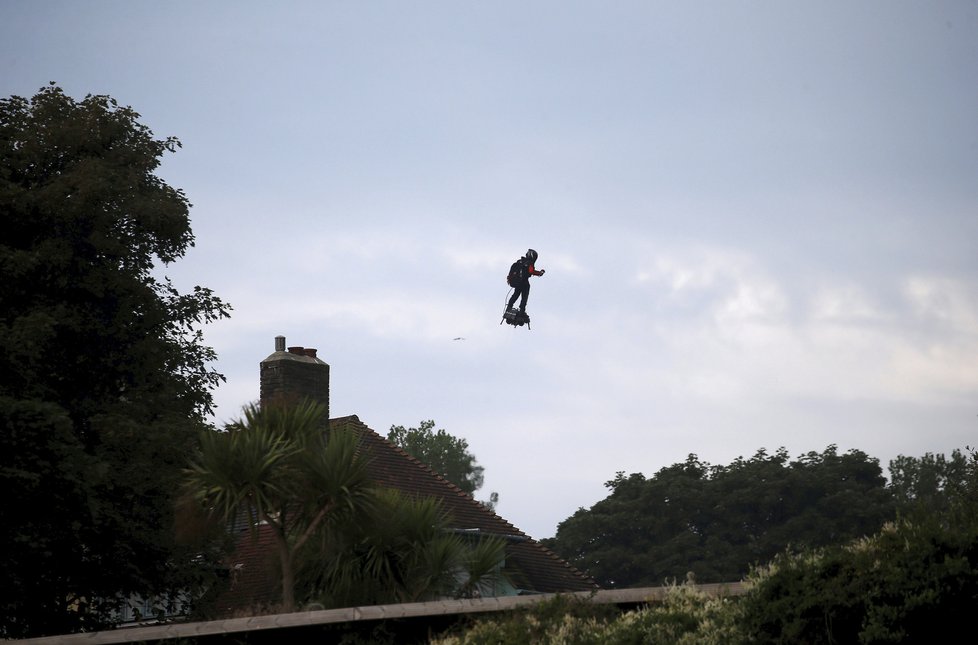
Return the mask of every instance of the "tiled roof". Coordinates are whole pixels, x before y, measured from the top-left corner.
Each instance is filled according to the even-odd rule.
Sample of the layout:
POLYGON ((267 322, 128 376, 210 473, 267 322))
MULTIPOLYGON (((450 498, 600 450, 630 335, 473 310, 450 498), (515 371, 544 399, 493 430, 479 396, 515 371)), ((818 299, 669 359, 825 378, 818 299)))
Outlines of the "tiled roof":
MULTIPOLYGON (((527 592, 547 593, 589 591, 599 588, 593 580, 579 571, 424 464, 387 440, 364 424, 355 415, 330 420, 330 429, 346 429, 359 434, 361 451, 368 459, 368 470, 372 479, 382 486, 392 488, 414 497, 434 497, 441 500, 454 528, 475 534, 495 535, 507 538, 505 572, 516 587, 527 592)), ((218 609, 227 614, 234 610, 272 604, 280 595, 279 583, 274 573, 277 569, 271 535, 263 530, 257 543, 247 531, 242 531, 232 562, 232 589, 218 602, 218 609)))
POLYGON ((262 525, 255 534, 246 528, 238 531, 233 554, 229 562, 229 589, 219 595, 214 602, 214 612, 223 617, 234 617, 245 614, 264 613, 264 609, 275 609, 281 602, 281 582, 279 574, 280 568, 271 530, 267 525, 262 525))

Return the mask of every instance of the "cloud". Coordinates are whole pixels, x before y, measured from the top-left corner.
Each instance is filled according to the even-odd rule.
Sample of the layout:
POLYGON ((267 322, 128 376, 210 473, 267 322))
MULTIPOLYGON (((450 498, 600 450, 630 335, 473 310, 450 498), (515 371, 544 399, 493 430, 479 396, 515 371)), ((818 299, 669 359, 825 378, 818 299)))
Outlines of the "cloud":
POLYGON ((971 335, 978 332, 978 288, 961 280, 939 276, 911 275, 904 280, 903 291, 910 305, 912 312, 917 318, 939 327, 941 331, 946 333, 971 335))

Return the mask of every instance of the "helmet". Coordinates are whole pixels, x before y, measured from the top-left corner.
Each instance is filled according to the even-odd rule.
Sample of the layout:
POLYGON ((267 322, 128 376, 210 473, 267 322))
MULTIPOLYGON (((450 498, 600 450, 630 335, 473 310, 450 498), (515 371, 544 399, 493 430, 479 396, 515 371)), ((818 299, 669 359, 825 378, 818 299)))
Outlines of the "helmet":
POLYGON ((528 250, 525 256, 531 263, 535 263, 538 257, 538 253, 532 249, 528 249, 528 250))

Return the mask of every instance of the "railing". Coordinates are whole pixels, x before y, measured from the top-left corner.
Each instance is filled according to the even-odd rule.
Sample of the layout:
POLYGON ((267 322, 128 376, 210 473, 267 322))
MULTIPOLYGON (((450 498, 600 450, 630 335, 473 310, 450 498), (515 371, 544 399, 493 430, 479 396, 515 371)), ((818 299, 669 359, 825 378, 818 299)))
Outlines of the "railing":
MULTIPOLYGON (((40 644, 101 644, 197 638, 288 628, 311 627, 353 622, 432 617, 497 612, 532 606, 557 596, 582 599, 597 604, 635 605, 662 600, 674 586, 644 588, 604 590, 558 594, 541 594, 475 599, 465 599, 382 605, 276 614, 192 623, 175 623, 119 629, 110 631, 29 639, 21 642, 40 644)), ((697 591, 714 596, 739 596, 746 592, 742 582, 695 585, 697 591)))

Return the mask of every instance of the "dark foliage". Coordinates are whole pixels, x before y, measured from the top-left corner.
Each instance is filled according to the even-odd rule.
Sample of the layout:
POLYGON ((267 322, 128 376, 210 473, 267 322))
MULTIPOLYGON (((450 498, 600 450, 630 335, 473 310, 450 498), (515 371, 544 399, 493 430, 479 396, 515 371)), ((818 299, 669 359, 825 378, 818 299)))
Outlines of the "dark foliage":
POLYGON ((886 525, 878 534, 844 546, 833 546, 800 555, 782 554, 756 574, 758 582, 743 601, 744 629, 751 643, 917 643, 956 642, 972 630, 972 612, 978 603, 978 462, 973 454, 969 462, 957 452, 950 462, 929 455, 921 459, 901 458, 891 465, 912 472, 948 473, 940 464, 955 463, 952 479, 928 477, 918 480, 923 486, 895 478, 897 489, 907 499, 930 498, 931 504, 914 506, 897 521, 886 525))
POLYGON ((605 587, 657 586, 672 580, 686 580, 690 572, 698 582, 725 582, 743 579, 753 564, 763 563, 789 547, 797 550, 844 542, 877 531, 884 521, 893 515, 893 504, 877 461, 856 450, 839 456, 833 445, 820 454, 811 452, 791 462, 783 449, 771 456, 762 450, 748 460, 738 459, 728 466, 710 466, 692 455, 685 462, 662 469, 649 480, 637 473, 626 477, 622 472, 606 484, 612 494, 589 509, 582 509, 559 525, 556 537, 544 543, 590 575, 605 587))
POLYGON ((52 84, 30 99, 14 97, 0 101, 0 211, 3 233, 0 243, 0 480, 2 484, 0 561, 6 582, 0 587, 0 636, 10 637, 69 632, 103 625, 120 594, 149 593, 192 585, 196 570, 185 565, 191 555, 174 543, 173 496, 182 466, 212 404, 211 391, 223 378, 208 367, 215 353, 203 344, 199 325, 227 316, 228 307, 204 287, 185 295, 151 273, 157 264, 176 261, 193 242, 186 197, 153 174, 163 153, 179 146, 175 139, 158 140, 137 120, 140 115, 105 96, 89 96, 77 103, 52 84))

